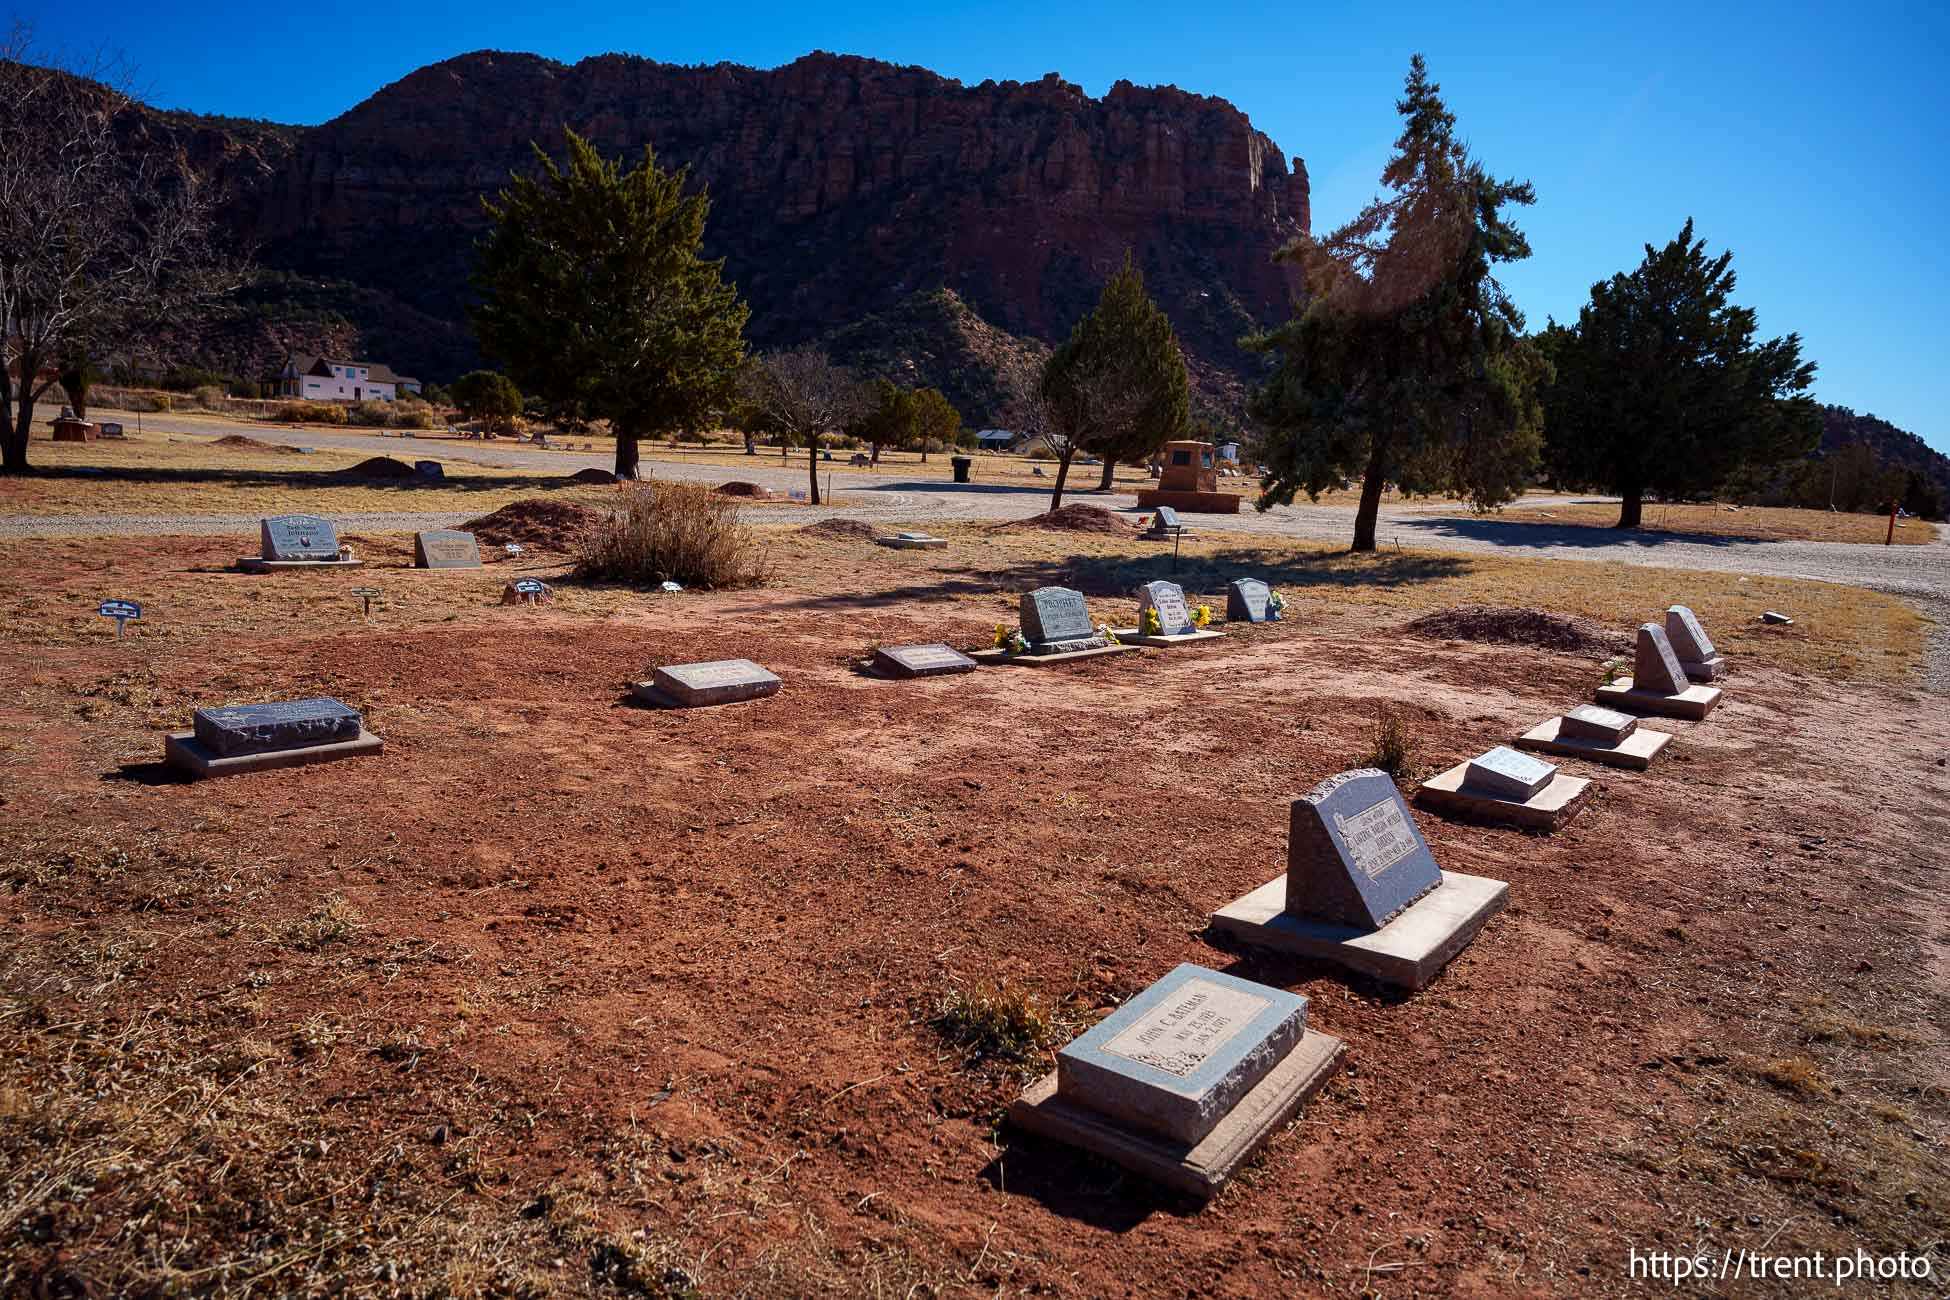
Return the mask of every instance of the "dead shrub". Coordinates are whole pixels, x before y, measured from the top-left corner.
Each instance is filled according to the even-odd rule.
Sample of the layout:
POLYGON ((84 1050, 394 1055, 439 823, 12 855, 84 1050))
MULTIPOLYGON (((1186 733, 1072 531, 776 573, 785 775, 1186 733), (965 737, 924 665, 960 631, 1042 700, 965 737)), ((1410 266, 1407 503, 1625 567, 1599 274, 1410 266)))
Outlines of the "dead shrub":
POLYGON ((769 575, 763 554, 749 531, 738 524, 738 504, 702 485, 661 481, 626 491, 622 503, 580 538, 576 548, 578 575, 648 585, 671 581, 692 587, 727 588, 763 585, 769 575))
POLYGON ((1032 993, 1004 984, 977 983, 972 990, 953 988, 941 1001, 929 1024, 942 1036, 968 1050, 978 1059, 992 1057, 1021 1062, 1054 1040, 1058 1031, 1055 1019, 1032 993))
POLYGON ((285 928, 283 937, 286 944, 301 951, 314 952, 332 944, 351 941, 361 927, 363 918, 343 895, 334 894, 321 901, 304 919, 285 928))
POLYGON ((1370 749, 1362 765, 1379 769, 1398 781, 1413 778, 1419 770, 1418 747, 1406 722, 1399 712, 1383 705, 1377 711, 1371 734, 1370 749))
POLYGON ((294 423, 345 424, 347 411, 341 406, 329 403, 293 401, 278 404, 273 410, 271 418, 276 422, 294 423))

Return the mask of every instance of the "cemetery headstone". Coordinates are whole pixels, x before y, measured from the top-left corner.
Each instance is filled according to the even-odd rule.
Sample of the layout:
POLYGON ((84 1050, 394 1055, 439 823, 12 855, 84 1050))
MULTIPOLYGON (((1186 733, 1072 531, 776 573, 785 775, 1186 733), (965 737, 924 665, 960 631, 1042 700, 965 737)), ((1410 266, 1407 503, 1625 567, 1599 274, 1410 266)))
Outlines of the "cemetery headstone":
POLYGON ((475 534, 456 530, 430 530, 415 533, 415 565, 420 568, 431 569, 466 568, 481 567, 482 563, 475 534))
POLYGON ((1177 584, 1166 581, 1152 581, 1143 585, 1139 591, 1138 629, 1141 634, 1148 634, 1146 613, 1154 608, 1157 612, 1159 627, 1156 635, 1170 636, 1187 634, 1196 630, 1182 590, 1177 584))
POLYGON ((261 558, 267 561, 337 561, 340 557, 340 544, 331 521, 308 515, 287 515, 261 519, 260 524, 261 558))
POLYGON ((1506 746, 1497 746, 1467 764, 1463 788, 1498 798, 1521 802, 1529 800, 1551 782, 1557 771, 1556 766, 1506 746))
POLYGON ((309 699, 194 710, 193 731, 196 742, 208 753, 221 757, 262 753, 356 740, 362 729, 361 714, 334 698, 309 699))
POLYGON ((99 437, 109 439, 127 439, 123 427, 119 422, 102 422, 99 426, 99 437))
POLYGON ((1648 622, 1640 626, 1636 640, 1633 685, 1635 691, 1666 695, 1680 695, 1689 688, 1690 682, 1661 626, 1648 622))
POLYGON ((1794 619, 1781 613, 1769 610, 1764 612, 1761 616, 1761 621, 1771 625, 1790 625, 1794 623, 1794 619))
POLYGON ((1023 637, 1029 642, 1032 653, 1041 654, 1062 653, 1104 647, 1107 643, 1091 624, 1088 608, 1083 596, 1074 590, 1058 587, 1043 587, 1024 594, 1020 600, 1020 621, 1023 637))
POLYGON ((1442 875, 1391 776, 1372 768, 1345 772, 1324 781, 1291 806, 1286 912, 1294 916, 1367 930, 1378 929, 1441 884, 1442 875))
POLYGON ((131 620, 138 620, 142 617, 140 604, 133 601, 117 599, 109 599, 101 602, 98 611, 101 616, 115 619, 117 640, 125 636, 126 623, 131 620))
POLYGON ((1616 745, 1637 731, 1638 719, 1628 714, 1594 705, 1580 705, 1568 711, 1562 716, 1559 726, 1559 735, 1566 739, 1616 745))
POLYGON ((414 461, 414 469, 419 477, 431 480, 444 480, 444 467, 441 462, 429 459, 422 459, 414 461))
POLYGON ((1057 1096, 1192 1147, 1205 1138, 1262 1079, 1292 1051, 1306 1031, 1307 998, 1183 963, 1058 1052, 1057 1096))
POLYGON ((1183 528, 1175 508, 1168 506, 1157 506, 1149 530, 1152 534, 1167 536, 1183 528))
POLYGON ((502 606, 524 604, 535 605, 552 602, 553 594, 549 584, 535 578, 522 578, 504 586, 501 601, 502 606))
POLYGON ((1684 605, 1672 605, 1665 613, 1665 629, 1677 658, 1690 679, 1712 682, 1722 675, 1725 663, 1692 610, 1684 605))
POLYGON ((945 644, 944 643, 876 648, 871 661, 871 669, 885 676, 900 678, 928 677, 973 671, 978 666, 975 660, 945 644))
POLYGON ((731 659, 659 667, 654 670, 650 682, 639 684, 651 689, 638 691, 639 696, 657 698, 686 707, 714 705, 767 697, 776 693, 783 685, 777 676, 749 660, 731 659))
POLYGON ((1239 579, 1228 584, 1226 620, 1253 623, 1277 620, 1277 612, 1270 608, 1270 589, 1266 583, 1255 579, 1239 579))

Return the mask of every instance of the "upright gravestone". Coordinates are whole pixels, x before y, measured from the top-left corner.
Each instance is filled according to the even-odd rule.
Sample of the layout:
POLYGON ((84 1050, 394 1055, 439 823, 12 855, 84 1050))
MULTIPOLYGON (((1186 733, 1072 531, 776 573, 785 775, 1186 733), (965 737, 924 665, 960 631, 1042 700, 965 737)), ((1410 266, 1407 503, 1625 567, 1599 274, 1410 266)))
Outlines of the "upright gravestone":
POLYGON ((431 530, 415 533, 415 567, 430 569, 469 568, 483 567, 475 534, 454 530, 431 530))
POLYGON ((1266 583, 1255 579, 1241 579, 1230 582, 1227 591, 1227 622, 1259 623, 1276 620, 1278 615, 1270 606, 1271 591, 1266 583))
POLYGON ((419 477, 430 480, 444 480, 444 467, 442 462, 429 459, 422 459, 414 461, 414 469, 419 477))
POLYGON ((1169 506, 1158 506, 1155 511, 1149 530, 1149 535, 1159 537, 1173 536, 1183 531, 1184 527, 1175 509, 1169 506))
POLYGON ((1211 916, 1214 928, 1261 946, 1331 961, 1407 988, 1423 988, 1507 902, 1507 883, 1439 869, 1391 777, 1376 769, 1358 769, 1327 779, 1291 805, 1287 871, 1211 916))
POLYGON ((1151 581, 1139 588, 1138 628, 1141 634, 1168 636, 1186 635, 1196 630, 1183 591, 1177 584, 1166 581, 1151 581), (1155 635, 1149 631, 1147 613, 1156 610, 1159 626, 1155 635))
POLYGON ((1688 689, 1690 682, 1663 628, 1656 624, 1648 623, 1640 625, 1636 642, 1633 681, 1637 691, 1669 695, 1679 695, 1688 689))
POLYGON ((1343 1051, 1339 1041, 1307 1027, 1307 998, 1190 964, 1181 964, 1059 1051, 1056 1071, 1030 1087, 1011 1109, 1011 1119, 1026 1128, 1094 1151, 1159 1182, 1207 1197, 1332 1073, 1343 1051))
POLYGON ((1677 658, 1689 679, 1709 682, 1719 679, 1724 673, 1725 660, 1717 651, 1694 612, 1687 606, 1673 605, 1665 613, 1665 631, 1677 658))
POLYGON ((943 643, 875 648, 870 665, 871 670, 881 676, 905 679, 953 674, 972 671, 978 666, 975 660, 943 643))
POLYGON ((322 518, 305 515, 288 515, 261 519, 260 524, 261 560, 275 562, 335 562, 339 560, 340 546, 332 522, 322 518))
POLYGON ((1031 654, 1042 655, 1066 653, 1103 648, 1109 644, 1091 624, 1088 607, 1083 596, 1074 590, 1058 587, 1043 587, 1024 594, 1020 601, 1020 621, 1023 638, 1029 643, 1031 654))
POLYGON ((656 667, 649 682, 636 683, 633 690, 638 699, 648 703, 680 707, 701 707, 767 697, 779 692, 782 684, 780 678, 749 660, 734 659, 656 667))
POLYGON ((380 751, 381 741, 364 729, 361 714, 335 699, 321 698, 231 706, 194 710, 192 731, 166 736, 165 757, 170 764, 199 777, 231 774, 323 761, 380 751))
POLYGON ((1637 634, 1633 676, 1627 680, 1601 684, 1594 695, 1597 703, 1638 712, 1696 720, 1704 719, 1718 703, 1723 693, 1719 687, 1692 684, 1662 626, 1649 622, 1641 625, 1637 634))

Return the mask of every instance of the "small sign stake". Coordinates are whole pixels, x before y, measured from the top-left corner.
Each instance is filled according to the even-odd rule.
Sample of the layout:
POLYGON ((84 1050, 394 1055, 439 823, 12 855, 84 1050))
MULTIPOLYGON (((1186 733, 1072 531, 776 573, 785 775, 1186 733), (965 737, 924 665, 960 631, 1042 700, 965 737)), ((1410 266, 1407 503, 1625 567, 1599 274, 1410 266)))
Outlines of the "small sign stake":
POLYGON ((114 618, 116 622, 118 640, 125 638, 126 622, 131 619, 139 620, 141 616, 141 608, 138 602, 110 598, 101 602, 98 611, 101 616, 114 618))
POLYGON ((363 600, 364 606, 364 617, 368 620, 370 619, 372 600, 382 595, 381 589, 372 587, 357 587, 350 590, 350 594, 363 600))

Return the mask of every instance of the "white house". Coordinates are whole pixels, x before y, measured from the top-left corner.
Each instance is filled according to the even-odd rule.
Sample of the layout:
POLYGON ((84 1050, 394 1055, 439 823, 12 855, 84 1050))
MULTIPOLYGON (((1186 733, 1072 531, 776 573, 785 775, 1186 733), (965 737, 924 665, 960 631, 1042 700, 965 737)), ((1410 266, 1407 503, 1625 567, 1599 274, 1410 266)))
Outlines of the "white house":
POLYGON ((980 448, 990 450, 1008 450, 1021 435, 1013 431, 1001 429, 985 429, 977 433, 977 443, 980 448))
POLYGON ((278 396, 321 401, 393 401, 402 393, 418 395, 421 381, 411 377, 395 375, 384 363, 337 359, 294 352, 276 378, 278 396))

